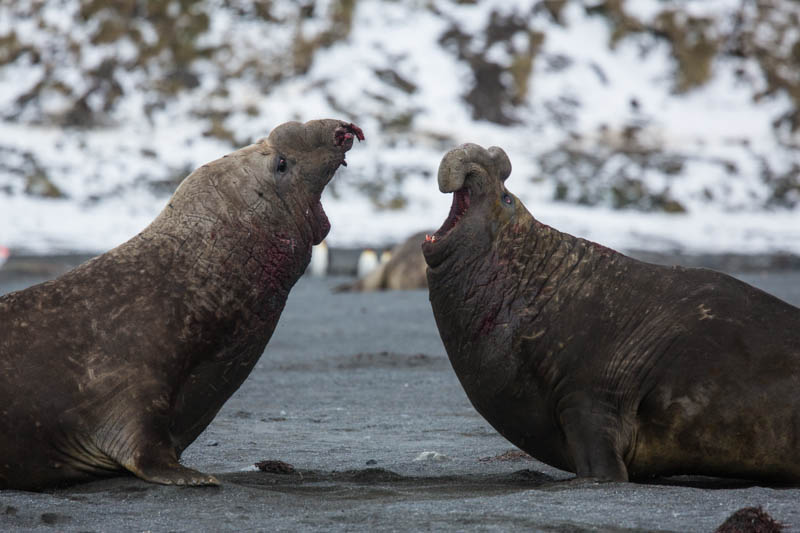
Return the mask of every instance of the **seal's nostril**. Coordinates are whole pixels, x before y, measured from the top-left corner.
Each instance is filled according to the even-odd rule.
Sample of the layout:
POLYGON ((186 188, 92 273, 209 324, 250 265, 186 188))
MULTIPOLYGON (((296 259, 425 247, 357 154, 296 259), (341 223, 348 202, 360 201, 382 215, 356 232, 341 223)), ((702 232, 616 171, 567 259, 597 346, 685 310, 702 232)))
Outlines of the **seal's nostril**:
POLYGON ((365 140, 365 137, 362 130, 359 127, 352 123, 351 123, 346 126, 346 127, 351 133, 355 135, 358 140, 361 141, 365 140))
POLYGON ((360 141, 364 139, 364 135, 361 129, 351 123, 352 124, 343 124, 337 127, 334 133, 334 144, 337 146, 343 146, 348 149, 352 146, 354 137, 360 141))

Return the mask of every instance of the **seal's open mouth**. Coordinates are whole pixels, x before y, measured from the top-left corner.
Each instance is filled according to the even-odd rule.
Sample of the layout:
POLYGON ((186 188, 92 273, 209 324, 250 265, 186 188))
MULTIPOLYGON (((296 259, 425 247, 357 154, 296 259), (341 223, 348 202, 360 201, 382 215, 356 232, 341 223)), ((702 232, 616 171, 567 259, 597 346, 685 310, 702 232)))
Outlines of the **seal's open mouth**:
POLYGON ((454 228, 462 217, 468 210, 470 203, 470 195, 468 187, 463 187, 453 193, 453 200, 449 214, 441 227, 432 235, 426 235, 426 242, 433 243, 445 236, 454 228))

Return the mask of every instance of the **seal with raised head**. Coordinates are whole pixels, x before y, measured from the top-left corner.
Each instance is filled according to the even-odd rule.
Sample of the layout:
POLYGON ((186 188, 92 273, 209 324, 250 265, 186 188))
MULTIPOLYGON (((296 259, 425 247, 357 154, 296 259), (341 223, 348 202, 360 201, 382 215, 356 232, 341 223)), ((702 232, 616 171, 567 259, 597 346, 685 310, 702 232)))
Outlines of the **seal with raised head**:
POLYGON ((507 439, 540 461, 581 476, 621 481, 680 473, 800 483, 800 309, 725 274, 709 270, 659 266, 641 262, 597 244, 565 234, 538 222, 504 185, 512 166, 503 149, 466 144, 445 154, 438 171, 439 190, 454 194, 451 212, 441 228, 421 245, 428 265, 430 299, 438 328, 455 372, 476 410, 507 439))
POLYGON ((324 238, 330 227, 319 198, 355 140, 365 138, 354 124, 329 119, 279 125, 264 139, 199 168, 181 183, 165 208, 147 228, 127 242, 51 281, 0 297, 0 488, 38 489, 128 471, 149 482, 183 485, 217 485, 216 478, 180 465, 181 453, 203 430, 252 370, 273 332, 290 290, 309 264, 312 246, 324 238))

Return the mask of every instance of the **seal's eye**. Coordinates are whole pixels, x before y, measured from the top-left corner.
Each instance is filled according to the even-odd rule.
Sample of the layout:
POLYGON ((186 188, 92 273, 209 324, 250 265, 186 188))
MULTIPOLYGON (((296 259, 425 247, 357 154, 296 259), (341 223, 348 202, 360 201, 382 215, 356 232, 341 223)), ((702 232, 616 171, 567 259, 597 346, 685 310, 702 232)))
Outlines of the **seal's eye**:
POLYGON ((284 157, 280 157, 278 162, 277 167, 276 166, 278 172, 282 173, 286 171, 287 169, 287 162, 284 157))
POLYGON ((502 199, 505 204, 511 205, 513 201, 509 194, 503 194, 502 199))

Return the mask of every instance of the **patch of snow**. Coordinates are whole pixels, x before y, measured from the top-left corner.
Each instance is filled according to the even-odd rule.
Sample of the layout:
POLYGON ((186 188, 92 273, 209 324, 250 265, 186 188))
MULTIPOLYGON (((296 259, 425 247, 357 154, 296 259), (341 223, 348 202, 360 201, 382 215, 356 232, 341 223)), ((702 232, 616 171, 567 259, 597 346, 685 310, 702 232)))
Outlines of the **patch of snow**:
MULTIPOLYGON (((0 124, 0 146, 13 149, 0 173, 0 244, 28 252, 103 251, 121 243, 145 228, 167 202, 167 195, 148 188, 146 181, 175 178, 234 149, 228 143, 202 135, 209 123, 191 113, 196 107, 234 106, 225 124, 241 142, 256 141, 282 122, 354 114, 368 139, 355 147, 322 200, 333 227, 327 241, 330 246, 380 246, 401 241, 415 231, 439 227, 449 211, 451 196, 439 193, 435 178, 440 158, 449 149, 463 142, 502 146, 515 168, 507 184, 538 219, 561 230, 620 249, 755 253, 786 252, 800 254, 800 211, 752 209, 766 193, 761 177, 762 156, 778 172, 800 163, 797 150, 787 148, 798 136, 777 139, 770 122, 791 104, 783 93, 752 102, 752 92, 764 89, 762 75, 752 63, 715 62, 712 82, 682 95, 674 95, 670 74, 675 62, 664 43, 647 36, 628 37, 609 50, 609 25, 601 17, 587 16, 581 2, 568 2, 562 14, 566 23, 559 26, 544 16, 533 19, 532 27, 548 34, 533 66, 526 105, 518 110, 522 122, 508 127, 474 120, 462 97, 474 76, 467 65, 437 42, 452 23, 476 38, 471 48, 482 49, 482 33, 492 12, 528 14, 534 8, 534 0, 494 0, 471 4, 433 2, 440 15, 418 3, 362 0, 356 4, 352 34, 345 40, 318 52, 307 74, 269 84, 249 70, 227 85, 228 96, 213 95, 216 66, 197 62, 200 86, 148 115, 142 113, 150 97, 137 89, 144 80, 140 71, 120 75, 126 96, 113 111, 115 125, 86 131, 30 125, 26 114, 0 124), (643 180, 655 188, 667 187, 689 212, 673 215, 585 207, 553 202, 554 182, 541 169, 535 158, 574 137, 575 146, 588 149, 600 142, 612 143, 631 122, 640 125, 639 141, 689 158, 677 177, 648 170, 643 180), (31 153, 67 199, 51 200, 23 195, 25 153, 31 153), (357 188, 363 179, 385 178, 407 201, 401 210, 379 210, 357 188), (384 82, 378 72, 388 69, 414 83, 416 90, 410 93, 384 82), (383 126, 388 118, 415 110, 410 133, 383 126), (738 67, 752 83, 746 87, 734 73, 738 67)), ((205 44, 231 43, 230 71, 240 68, 250 53, 274 54, 276 68, 290 68, 281 62, 293 37, 295 9, 289 2, 272 2, 282 23, 256 22, 224 10, 212 18, 205 44)), ((44 75, 41 66, 24 59, 0 68, 0 107, 7 110, 44 75)), ((737 8, 738 0, 712 2, 639 0, 624 4, 632 14, 650 19, 666 5, 688 10, 693 16, 710 16, 737 8)), ((28 20, 13 19, 6 8, 0 9, 0 34, 13 27, 19 36, 42 47, 58 47, 61 43, 28 20)), ((61 2, 45 16, 51 25, 85 43, 90 27, 69 27, 79 2, 61 2)), ((108 56, 128 57, 132 52, 125 42, 120 47, 96 46, 82 58, 84 66, 100 64, 108 56)), ((52 76, 80 88, 79 72, 66 56, 52 76)), ((54 92, 40 104, 48 112, 62 112, 66 102, 54 92)), ((507 50, 495 44, 488 57, 503 63, 510 61, 507 50)), ((322 31, 316 18, 302 27, 306 36, 322 31)), ((517 51, 526 47, 519 33, 512 40, 517 51)), ((154 31, 141 24, 146 39, 154 40, 154 31)), ((156 64, 147 76, 164 76, 156 64)), ((315 12, 325 14, 328 3, 321 2, 315 12)), ((609 161, 605 172, 613 172, 615 161, 609 161)))
POLYGON ((445 462, 451 459, 447 456, 435 451, 423 451, 413 460, 416 461, 445 462))

